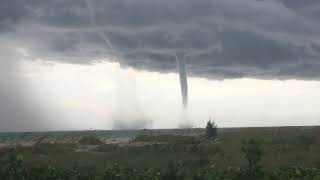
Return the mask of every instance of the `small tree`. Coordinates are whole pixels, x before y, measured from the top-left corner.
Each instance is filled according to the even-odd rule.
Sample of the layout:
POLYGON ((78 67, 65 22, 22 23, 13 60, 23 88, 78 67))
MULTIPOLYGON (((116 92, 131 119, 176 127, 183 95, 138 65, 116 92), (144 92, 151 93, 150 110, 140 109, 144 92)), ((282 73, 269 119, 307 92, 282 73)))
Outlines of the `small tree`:
POLYGON ((248 162, 248 170, 251 175, 253 175, 260 170, 260 164, 261 158, 263 154, 263 150, 261 145, 257 140, 253 139, 249 139, 248 141, 244 141, 243 140, 241 149, 245 156, 248 162))
POLYGON ((211 117, 210 119, 207 123, 206 128, 206 138, 209 139, 214 140, 216 139, 218 134, 218 130, 217 125, 213 122, 215 121, 211 121, 211 117))

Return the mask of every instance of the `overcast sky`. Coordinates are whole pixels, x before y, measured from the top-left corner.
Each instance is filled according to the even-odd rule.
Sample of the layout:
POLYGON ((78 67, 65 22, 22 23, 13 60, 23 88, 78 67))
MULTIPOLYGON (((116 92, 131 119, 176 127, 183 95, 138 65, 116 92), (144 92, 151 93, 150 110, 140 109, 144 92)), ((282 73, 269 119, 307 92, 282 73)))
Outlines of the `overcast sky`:
POLYGON ((59 130, 80 129, 167 128, 181 127, 187 125, 199 127, 204 125, 211 115, 221 126, 253 126, 318 125, 320 114, 320 81, 320 2, 316 0, 176 0, 59 0, 52 1, 39 0, 2 0, 0 7, 0 131, 59 130), (189 86, 189 102, 188 109, 184 110, 181 104, 180 85, 175 54, 186 61, 189 86))

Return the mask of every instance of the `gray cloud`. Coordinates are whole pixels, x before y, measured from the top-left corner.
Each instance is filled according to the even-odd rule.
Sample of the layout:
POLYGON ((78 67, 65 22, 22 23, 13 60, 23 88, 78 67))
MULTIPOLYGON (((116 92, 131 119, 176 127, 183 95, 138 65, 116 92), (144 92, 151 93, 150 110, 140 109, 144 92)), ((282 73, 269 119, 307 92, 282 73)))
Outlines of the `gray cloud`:
POLYGON ((8 48, 11 44, 7 43, 1 39, 0 51, 1 55, 0 60, 0 120, 1 124, 0 127, 0 131, 15 131, 38 130, 45 127, 45 126, 41 120, 41 113, 36 114, 34 113, 40 110, 35 104, 28 96, 28 90, 25 86, 24 88, 21 77, 18 75, 16 65, 18 57, 12 49, 8 48))
POLYGON ((191 0, 161 1, 139 0, 89 0, 93 7, 95 24, 90 21, 90 12, 85 1, 73 0, 42 1, 38 0, 18 1, 8 1, 8 8, 0 14, 0 32, 11 35, 13 41, 28 49, 33 56, 53 60, 75 63, 90 63, 93 59, 106 57, 118 62, 125 67, 161 72, 169 72, 176 71, 175 53, 186 53, 189 75, 211 78, 233 78, 244 77, 288 79, 318 79, 320 75, 319 67, 320 27, 317 17, 320 11, 320 3, 315 0, 309 0, 303 3, 297 0, 266 0, 262 1, 250 0, 205 0, 195 1, 191 0), (106 35, 110 40, 116 52, 117 59, 111 58, 114 54, 98 33, 106 35), (313 13, 307 13, 311 8, 313 13))
POLYGON ((307 6, 312 6, 316 4, 317 4, 319 3, 315 0, 307 0, 303 1, 297 0, 279 0, 279 2, 283 3, 286 7, 294 9, 299 9, 303 8, 307 6))

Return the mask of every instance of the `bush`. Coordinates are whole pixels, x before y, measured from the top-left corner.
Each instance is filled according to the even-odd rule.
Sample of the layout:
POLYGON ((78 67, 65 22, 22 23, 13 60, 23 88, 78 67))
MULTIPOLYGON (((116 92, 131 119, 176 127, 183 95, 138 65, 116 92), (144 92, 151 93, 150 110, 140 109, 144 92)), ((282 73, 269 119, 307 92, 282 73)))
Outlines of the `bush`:
POLYGON ((218 130, 217 125, 213 122, 215 121, 211 121, 211 117, 210 119, 207 123, 206 128, 206 138, 209 139, 214 140, 216 139, 218 134, 218 130))
POLYGON ((102 145, 103 143, 98 137, 91 135, 90 136, 86 136, 81 138, 78 142, 79 144, 86 145, 102 145))

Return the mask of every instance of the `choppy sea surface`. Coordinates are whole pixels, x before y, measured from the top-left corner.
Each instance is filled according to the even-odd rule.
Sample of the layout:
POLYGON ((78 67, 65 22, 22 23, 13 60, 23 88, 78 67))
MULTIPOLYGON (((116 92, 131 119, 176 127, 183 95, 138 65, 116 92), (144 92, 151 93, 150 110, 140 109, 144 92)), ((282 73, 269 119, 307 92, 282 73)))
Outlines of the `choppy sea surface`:
POLYGON ((38 142, 47 143, 45 142, 52 143, 71 143, 76 142, 82 137, 91 135, 95 135, 100 139, 106 141, 118 139, 116 140, 128 140, 133 139, 137 136, 141 134, 162 135, 181 135, 192 136, 200 134, 203 132, 203 129, 159 129, 157 130, 99 130, 77 131, 64 131, 42 132, 6 132, 0 133, 0 143, 7 144, 23 144, 30 143, 30 144, 38 142))

